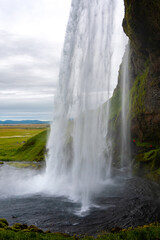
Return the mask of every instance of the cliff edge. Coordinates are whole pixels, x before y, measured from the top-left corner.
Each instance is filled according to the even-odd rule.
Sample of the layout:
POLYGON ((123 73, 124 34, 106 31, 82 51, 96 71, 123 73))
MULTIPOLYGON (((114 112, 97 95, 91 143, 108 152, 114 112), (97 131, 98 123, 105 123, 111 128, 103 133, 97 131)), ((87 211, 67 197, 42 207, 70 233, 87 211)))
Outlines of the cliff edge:
MULTIPOLYGON (((131 135, 131 143, 133 170, 135 174, 139 174, 147 177, 160 183, 160 0, 124 0, 125 8, 125 16, 123 22, 123 28, 130 41, 130 61, 129 66, 130 76, 129 81, 130 83, 128 96, 130 100, 130 104, 129 108, 130 112, 128 119, 130 123, 131 135)), ((121 106, 120 107, 121 95, 121 76, 122 66, 120 67, 118 84, 111 99, 111 117, 115 148, 115 158, 117 158, 119 149, 118 144, 120 136, 121 106)))

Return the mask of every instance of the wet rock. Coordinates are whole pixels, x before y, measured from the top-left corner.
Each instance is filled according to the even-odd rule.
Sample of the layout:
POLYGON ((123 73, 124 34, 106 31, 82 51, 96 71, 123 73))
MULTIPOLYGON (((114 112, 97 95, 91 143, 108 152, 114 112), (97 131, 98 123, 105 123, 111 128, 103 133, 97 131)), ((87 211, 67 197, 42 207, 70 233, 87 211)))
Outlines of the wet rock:
MULTIPOLYGON (((134 113, 135 108, 131 108, 133 117, 131 127, 132 131, 132 135, 138 137, 142 141, 150 140, 151 141, 160 140, 160 87, 159 89, 160 81, 160 16, 160 1, 144 0, 141 1, 137 0, 129 1, 130 0, 125 0, 125 17, 123 23, 123 27, 125 32, 130 39, 131 43, 131 74, 132 78, 131 81, 132 83, 131 88, 133 88, 137 77, 142 76, 148 66, 148 73, 145 80, 144 84, 144 88, 137 92, 137 97, 142 94, 144 95, 143 102, 144 109, 134 113)), ((133 104, 133 99, 131 99, 131 107, 133 104)), ((137 100, 137 105, 140 104, 137 100)))
MULTIPOLYGON (((150 151, 150 149, 140 148, 137 144, 137 142, 143 143, 147 143, 153 146, 155 150, 160 148, 160 1, 146 0, 124 0, 125 6, 125 16, 123 22, 123 28, 130 40, 130 61, 129 65, 130 75, 130 88, 129 92, 130 100, 130 116, 128 119, 131 123, 131 141, 132 159, 135 159, 134 166, 134 172, 152 178, 152 180, 159 179, 158 174, 152 171, 158 171, 160 162, 160 158, 151 159, 149 165, 144 156, 142 159, 139 154, 143 154, 141 156, 150 151), (132 139, 135 139, 136 144, 132 144, 132 139)), ((114 129, 111 125, 110 129, 113 129, 111 135, 113 136, 114 150, 113 152, 115 165, 119 165, 120 152, 119 139, 121 139, 120 131, 121 123, 121 107, 117 104, 119 104, 121 98, 115 98, 121 94, 121 79, 122 66, 120 67, 118 83, 111 101, 116 103, 110 107, 114 109, 114 117, 112 120, 114 123, 114 129), (114 105, 119 107, 116 109, 114 105)))

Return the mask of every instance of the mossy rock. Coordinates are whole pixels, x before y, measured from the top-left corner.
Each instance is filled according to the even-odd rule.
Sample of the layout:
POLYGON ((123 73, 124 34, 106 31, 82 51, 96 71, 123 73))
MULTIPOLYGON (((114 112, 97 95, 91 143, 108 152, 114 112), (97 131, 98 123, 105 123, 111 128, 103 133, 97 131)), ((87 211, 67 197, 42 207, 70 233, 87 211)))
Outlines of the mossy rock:
POLYGON ((156 148, 157 148, 156 145, 151 142, 140 142, 139 140, 135 140, 135 143, 137 147, 144 149, 144 148, 148 149, 153 147, 156 148))
POLYGON ((19 230, 23 230, 28 228, 29 227, 25 224, 15 223, 12 227, 13 231, 14 229, 19 230))
POLYGON ((143 50, 149 46, 153 48, 158 48, 159 50, 159 41, 160 23, 160 1, 158 0, 124 0, 125 6, 125 17, 123 23, 123 27, 125 32, 128 36, 134 45, 134 47, 143 52, 146 50, 143 50))
POLYGON ((110 232, 113 233, 118 233, 122 231, 123 229, 119 227, 114 227, 116 228, 112 228, 110 232))
POLYGON ((51 234, 54 235, 58 237, 70 238, 71 236, 68 234, 66 233, 56 232, 51 234))
POLYGON ((0 220, 0 228, 3 228, 8 226, 8 223, 6 219, 2 218, 0 220))
POLYGON ((159 152, 158 150, 152 150, 150 151, 149 151, 145 153, 138 154, 136 157, 136 160, 143 163, 147 163, 155 160, 156 158, 157 160, 157 153, 159 157, 158 151, 159 152))
POLYGON ((151 150, 144 153, 138 154, 136 158, 136 160, 142 162, 146 163, 149 162, 153 162, 153 161, 158 164, 154 166, 156 167, 160 167, 160 150, 159 148, 157 149, 151 150))
POLYGON ((147 161, 155 161, 155 159, 158 163, 158 160, 160 165, 160 149, 155 149, 157 150, 152 150, 148 152, 144 153, 144 159, 147 161))
POLYGON ((8 230, 13 231, 12 227, 6 226, 5 225, 4 230, 8 230))
POLYGON ((114 93, 111 99, 110 100, 110 107, 109 120, 112 121, 116 122, 118 118, 121 111, 121 93, 120 89, 116 89, 114 92, 114 93))
POLYGON ((35 226, 34 225, 30 225, 27 230, 29 230, 31 232, 43 233, 43 231, 35 226))
POLYGON ((133 173, 137 175, 143 175, 148 178, 152 180, 153 181, 160 183, 160 148, 152 150, 146 152, 140 153, 137 155, 135 160, 136 160, 133 167, 133 173))
POLYGON ((139 76, 135 79, 134 83, 130 91, 130 108, 131 118, 136 118, 142 114, 145 113, 145 102, 146 90, 147 78, 149 70, 149 69, 147 66, 143 74, 139 76))
POLYGON ((17 232, 21 231, 22 230, 12 227, 12 231, 17 232))

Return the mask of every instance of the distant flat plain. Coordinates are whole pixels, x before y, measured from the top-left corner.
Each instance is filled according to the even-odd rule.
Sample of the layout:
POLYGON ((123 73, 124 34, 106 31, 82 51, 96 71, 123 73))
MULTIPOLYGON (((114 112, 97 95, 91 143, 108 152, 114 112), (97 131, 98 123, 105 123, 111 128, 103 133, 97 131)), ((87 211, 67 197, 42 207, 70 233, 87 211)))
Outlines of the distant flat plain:
POLYGON ((49 125, 45 124, 32 124, 28 125, 24 124, 19 124, 21 125, 0 125, 0 161, 10 161, 19 148, 20 148, 31 138, 43 132, 49 128, 49 125))

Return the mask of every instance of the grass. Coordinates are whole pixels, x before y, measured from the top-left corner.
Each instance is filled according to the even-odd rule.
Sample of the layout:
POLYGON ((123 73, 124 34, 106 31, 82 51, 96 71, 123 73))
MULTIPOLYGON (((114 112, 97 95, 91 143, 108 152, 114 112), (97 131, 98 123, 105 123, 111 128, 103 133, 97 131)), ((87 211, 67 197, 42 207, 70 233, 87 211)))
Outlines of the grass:
POLYGON ((134 229, 133 228, 125 229, 124 229, 117 233, 104 234, 97 237, 97 240, 125 240, 156 240, 160 239, 160 228, 158 224, 157 226, 152 224, 147 226, 138 227, 134 229))
POLYGON ((0 231, 0 239, 3 240, 61 240, 66 239, 70 240, 73 239, 77 239, 73 237, 64 237, 64 235, 59 233, 55 234, 47 233, 49 234, 45 233, 47 234, 32 232, 18 232, 3 230, 4 231, 0 231))
POLYGON ((46 153, 46 149, 47 135, 48 131, 46 130, 44 130, 44 131, 29 139, 22 147, 18 148, 14 156, 13 157, 14 160, 31 161, 39 161, 44 160, 45 155, 46 153))
POLYGON ((34 128, 28 129, 30 128, 26 129, 18 129, 20 128, 11 129, 8 128, 4 129, 6 128, 2 129, 1 127, 0 132, 0 138, 7 138, 17 136, 18 139, 20 136, 24 138, 27 138, 32 136, 42 131, 44 129, 32 129, 34 128))
POLYGON ((0 125, 0 161, 9 161, 18 160, 16 161, 23 160, 28 161, 41 160, 44 156, 44 155, 40 159, 40 154, 43 154, 43 149, 45 148, 47 136, 47 125, 13 125, 15 126, 11 125, 4 126, 0 125), (29 157, 29 153, 26 152, 29 151, 32 155, 33 153, 33 157, 29 157), (35 157, 37 153, 39 156, 35 160, 34 157, 35 157), (28 140, 29 142, 30 149, 29 150, 28 144, 28 140), (23 156, 22 151, 22 150, 25 150, 23 156), (39 138, 40 141, 39 144, 37 143, 39 138), (35 149, 32 152, 31 149, 35 149), (42 133, 44 134, 40 135, 38 135, 42 133), (38 147, 40 148, 38 151, 38 147), (33 145, 36 144, 36 146, 33 145), (43 147, 41 146, 44 145, 43 147))
POLYGON ((71 240, 96 240, 94 239, 101 240, 151 240, 160 239, 160 226, 157 222, 157 224, 152 224, 139 227, 132 229, 134 228, 124 229, 120 229, 118 228, 112 229, 110 233, 103 233, 97 236, 98 237, 88 236, 71 236, 67 234, 61 233, 50 233, 48 232, 44 233, 43 231, 32 225, 28 227, 27 225, 16 224, 12 227, 9 227, 3 223, 2 222, 2 226, 0 229, 0 239, 3 240, 62 240, 66 239, 71 240))

